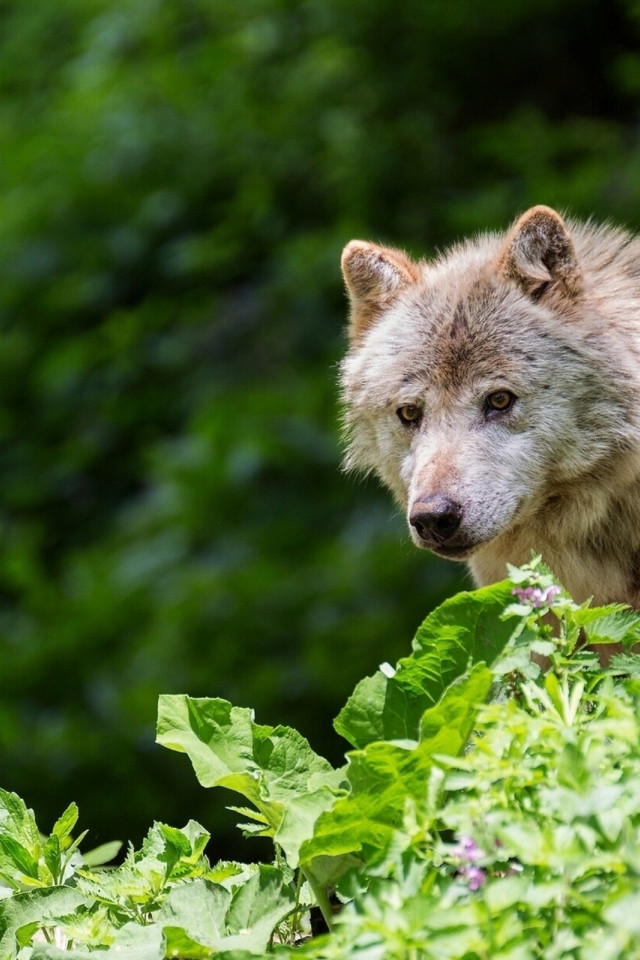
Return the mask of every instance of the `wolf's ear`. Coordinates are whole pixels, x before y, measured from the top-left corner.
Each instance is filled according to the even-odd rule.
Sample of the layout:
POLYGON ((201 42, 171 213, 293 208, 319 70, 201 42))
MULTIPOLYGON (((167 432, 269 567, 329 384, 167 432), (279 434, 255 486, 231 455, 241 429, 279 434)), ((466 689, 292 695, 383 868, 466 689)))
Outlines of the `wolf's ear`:
POLYGON ((569 297, 578 296, 582 287, 582 275, 578 265, 574 245, 568 230, 561 216, 549 207, 538 205, 525 212, 517 221, 508 236, 499 263, 499 267, 503 275, 513 280, 529 295, 540 296, 550 283, 558 283, 569 297))
POLYGON ((352 340, 358 339, 364 332, 391 304, 403 289, 416 281, 418 277, 418 266, 402 251, 358 240, 351 240, 344 249, 341 261, 342 270, 351 305, 350 326, 350 333, 352 340))

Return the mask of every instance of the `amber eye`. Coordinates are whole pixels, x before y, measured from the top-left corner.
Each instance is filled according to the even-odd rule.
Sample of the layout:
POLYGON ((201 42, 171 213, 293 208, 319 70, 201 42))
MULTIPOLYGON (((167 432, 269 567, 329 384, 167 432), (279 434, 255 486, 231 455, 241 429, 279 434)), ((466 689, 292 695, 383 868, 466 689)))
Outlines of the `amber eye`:
POLYGON ((420 406, 412 404, 408 404, 401 407, 397 410, 397 415, 403 424, 417 424, 420 420, 422 416, 422 410, 420 406))
POLYGON ((505 390, 498 390, 488 395, 486 399, 486 407, 487 411, 491 411, 504 412, 510 409, 516 399, 515 395, 509 391, 505 390))

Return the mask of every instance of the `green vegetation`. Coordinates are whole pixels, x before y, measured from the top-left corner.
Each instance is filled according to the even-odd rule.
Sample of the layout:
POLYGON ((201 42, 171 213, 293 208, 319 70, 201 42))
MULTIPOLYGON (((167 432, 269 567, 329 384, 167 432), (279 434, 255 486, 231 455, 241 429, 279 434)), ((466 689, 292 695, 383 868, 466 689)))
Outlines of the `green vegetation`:
POLYGON ((47 839, 39 835, 33 814, 16 795, 0 790, 0 952, 8 960, 50 960, 123 957, 132 960, 246 960, 271 956, 339 960, 360 955, 368 960, 572 959, 640 958, 638 834, 640 830, 640 691, 637 654, 618 653, 605 671, 582 639, 631 647, 640 640, 640 617, 621 607, 592 608, 574 604, 537 560, 501 584, 451 598, 429 616, 416 635, 411 654, 359 684, 335 725, 354 747, 336 770, 291 727, 256 724, 252 712, 223 700, 170 695, 159 699, 158 742, 189 757, 201 786, 231 789, 247 805, 233 808, 251 845, 257 835, 271 839, 272 864, 211 863, 204 851, 210 834, 192 820, 182 831, 156 822, 138 852, 131 848, 120 867, 101 866, 117 852, 110 844, 83 857, 71 835, 77 819, 75 804, 66 810, 47 839), (322 912, 329 932, 312 937, 309 910, 322 912), (546 655, 551 668, 543 674, 530 654, 546 655))
POLYGON ((217 838, 216 856, 236 856, 230 817, 212 823, 208 803, 188 772, 176 775, 172 756, 151 744, 158 695, 179 693, 253 704, 264 724, 286 722, 335 763, 342 750, 329 725, 358 678, 395 659, 426 613, 462 586, 464 572, 414 552, 386 493, 341 476, 334 368, 344 349, 344 301, 337 263, 343 242, 358 235, 405 245, 425 255, 465 232, 505 225, 534 201, 639 227, 640 191, 638 8, 637 0, 490 0, 486 2, 339 0, 0 0, 0 530, 0 755, 3 787, 28 798, 43 825, 76 800, 96 845, 115 836, 141 842, 152 819, 181 824, 188 815, 207 823, 217 838))

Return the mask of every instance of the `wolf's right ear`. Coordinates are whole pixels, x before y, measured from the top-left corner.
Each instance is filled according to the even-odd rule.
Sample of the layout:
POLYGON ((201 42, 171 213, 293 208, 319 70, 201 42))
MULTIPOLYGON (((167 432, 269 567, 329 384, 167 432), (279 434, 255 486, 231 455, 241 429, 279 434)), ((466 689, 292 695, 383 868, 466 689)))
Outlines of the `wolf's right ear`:
POLYGON ((365 331, 393 302, 402 290, 416 281, 418 277, 418 266, 402 251, 358 240, 351 240, 342 253, 341 266, 351 305, 350 324, 350 335, 352 340, 357 340, 365 331))
POLYGON ((539 204, 525 212, 517 221, 508 236, 499 261, 499 268, 506 277, 513 280, 529 295, 539 294, 551 283, 557 283, 569 298, 578 295, 582 288, 582 275, 579 268, 572 238, 561 216, 555 210, 539 204))

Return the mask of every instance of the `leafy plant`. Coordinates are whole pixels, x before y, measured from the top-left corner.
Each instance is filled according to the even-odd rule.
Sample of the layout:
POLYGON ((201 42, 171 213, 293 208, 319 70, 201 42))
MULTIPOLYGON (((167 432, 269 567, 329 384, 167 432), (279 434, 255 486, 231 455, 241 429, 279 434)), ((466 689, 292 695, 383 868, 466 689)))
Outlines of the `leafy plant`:
POLYGON ((210 863, 204 851, 209 834, 193 821, 181 831, 156 822, 139 851, 129 850, 121 866, 106 869, 86 862, 71 835, 78 814, 73 806, 57 822, 49 839, 40 836, 31 813, 16 795, 0 793, 0 869, 6 897, 0 902, 0 957, 15 960, 48 960, 125 957, 131 960, 285 958, 392 960, 470 960, 476 958, 603 960, 640 957, 640 792, 640 686, 632 647, 640 637, 640 617, 619 606, 599 608, 575 604, 537 558, 499 585, 455 596, 428 617, 416 635, 410 656, 359 683, 335 724, 354 747, 336 770, 293 729, 256 724, 252 711, 219 700, 170 695, 160 698, 157 741, 188 756, 202 786, 228 788, 240 795, 243 833, 272 838, 273 864, 210 863), (624 650, 605 670, 583 641, 621 644, 624 650), (309 909, 323 912, 327 933, 311 936, 309 909), (532 653, 550 663, 545 673, 531 658, 532 653))
POLYGON ((175 757, 147 749, 159 692, 212 694, 255 707, 259 718, 283 717, 328 756, 322 739, 354 685, 381 660, 397 661, 423 615, 463 585, 463 567, 407 549, 405 524, 374 484, 351 486, 341 478, 331 373, 344 350, 345 306, 338 266, 341 246, 353 236, 376 238, 427 257, 468 233, 507 227, 517 213, 542 200, 580 216, 640 228, 640 60, 638 0, 489 0, 485 3, 370 0, 3 0, 0 39, 0 321, 3 327, 0 360, 0 646, 0 768, 49 825, 73 797, 99 836, 143 837, 151 817, 182 824, 184 811, 208 825, 227 854, 235 840, 228 816, 207 809, 208 796, 189 775, 172 778, 175 757))

